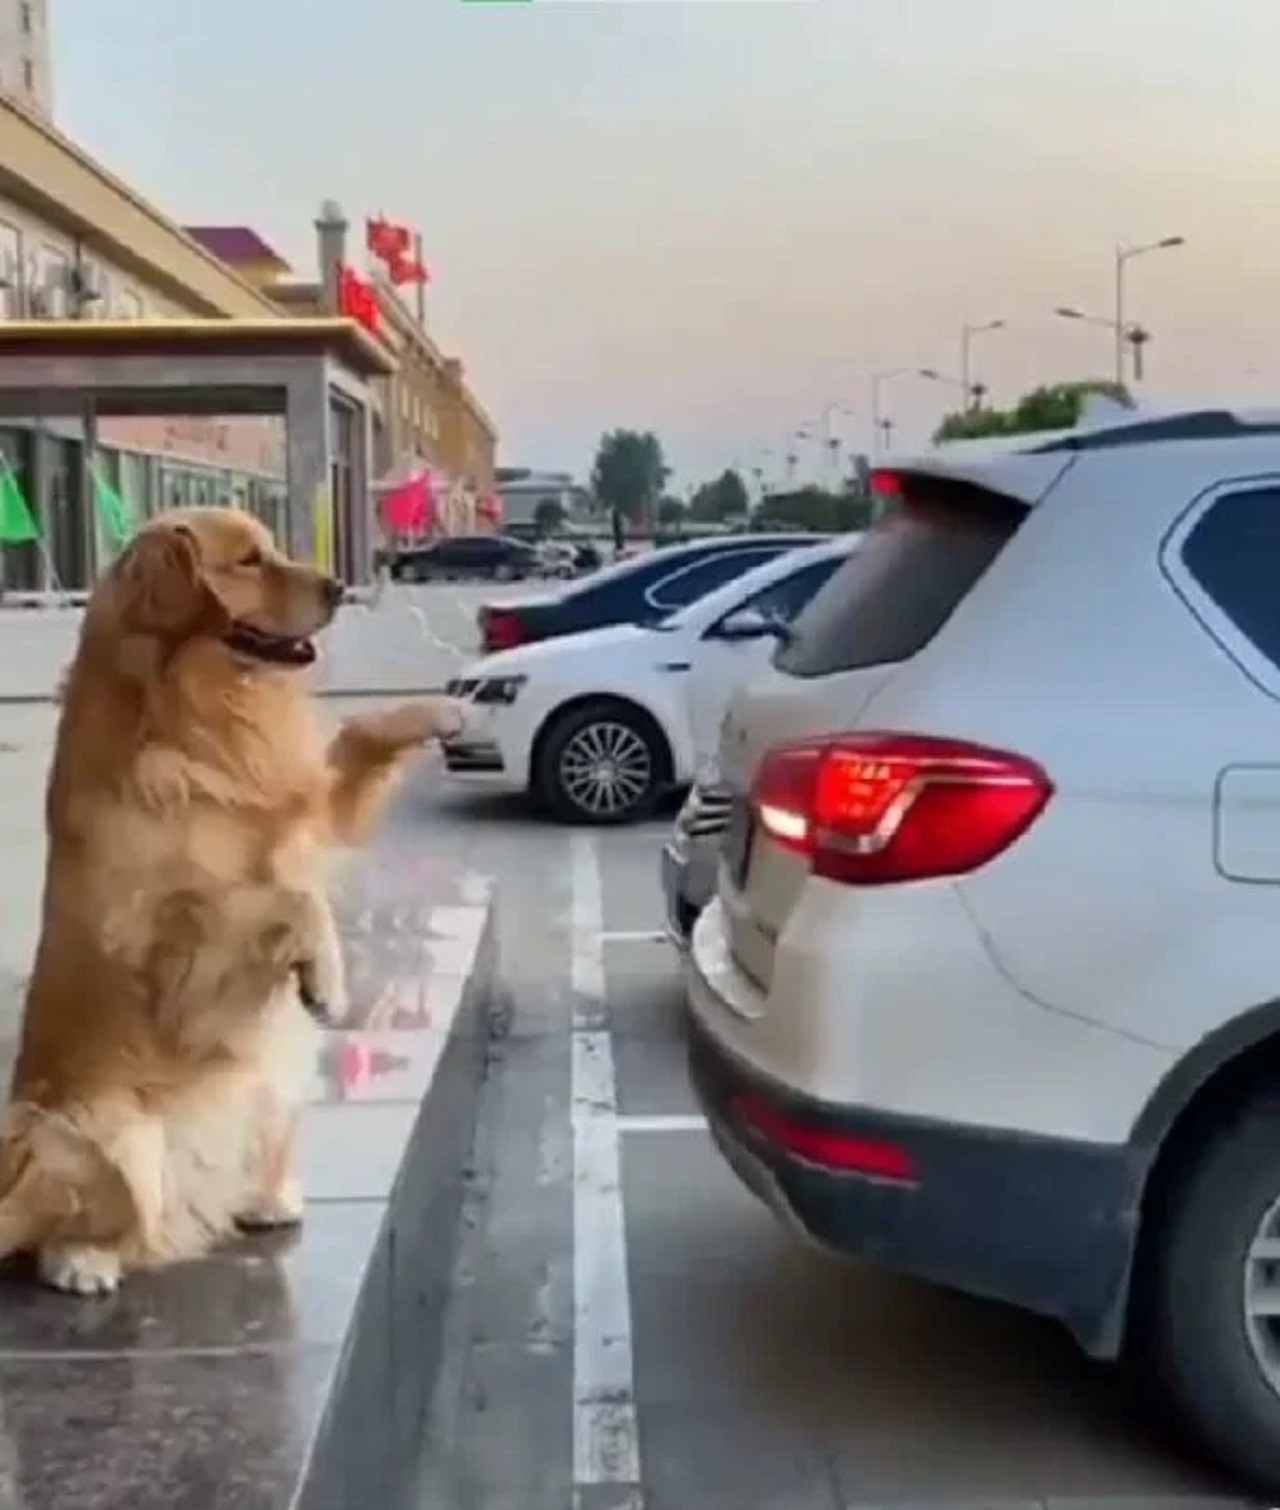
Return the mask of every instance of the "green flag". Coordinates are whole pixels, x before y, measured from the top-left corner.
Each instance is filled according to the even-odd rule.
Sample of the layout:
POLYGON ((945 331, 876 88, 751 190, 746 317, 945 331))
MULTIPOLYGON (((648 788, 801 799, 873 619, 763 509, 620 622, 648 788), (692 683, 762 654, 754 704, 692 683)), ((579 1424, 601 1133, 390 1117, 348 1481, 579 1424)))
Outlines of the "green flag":
POLYGON ((6 462, 0 457, 0 544, 17 544, 40 540, 39 531, 34 517, 17 478, 6 462))
POLYGON ((95 471, 91 471, 91 478, 95 503, 106 534, 113 545, 120 546, 130 539, 136 528, 136 522, 131 506, 95 471))

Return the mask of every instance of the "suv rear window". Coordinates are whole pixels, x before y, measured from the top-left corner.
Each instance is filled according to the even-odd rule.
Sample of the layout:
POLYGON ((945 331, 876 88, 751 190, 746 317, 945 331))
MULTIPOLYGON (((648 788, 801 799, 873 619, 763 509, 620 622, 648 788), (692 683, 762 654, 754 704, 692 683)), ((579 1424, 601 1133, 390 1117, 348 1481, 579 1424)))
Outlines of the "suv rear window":
POLYGON ((780 646, 773 660, 776 668, 797 677, 814 677, 906 660, 921 651, 936 635, 1016 531, 1028 511, 1021 502, 971 484, 917 475, 900 478, 903 494, 793 622, 790 641, 780 646))

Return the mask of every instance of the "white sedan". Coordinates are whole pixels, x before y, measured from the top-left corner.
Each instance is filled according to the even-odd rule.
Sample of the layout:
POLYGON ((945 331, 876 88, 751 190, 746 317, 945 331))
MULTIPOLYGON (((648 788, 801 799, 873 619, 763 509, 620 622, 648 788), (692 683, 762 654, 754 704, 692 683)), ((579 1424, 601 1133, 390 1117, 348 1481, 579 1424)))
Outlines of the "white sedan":
POLYGON ((844 535, 780 554, 651 626, 617 625, 531 644, 483 657, 448 685, 451 694, 468 702, 467 728, 444 752, 447 769, 456 775, 527 792, 561 821, 619 825, 645 817, 668 790, 686 785, 715 750, 720 722, 733 689, 764 664, 796 615, 858 543, 859 535, 844 535))

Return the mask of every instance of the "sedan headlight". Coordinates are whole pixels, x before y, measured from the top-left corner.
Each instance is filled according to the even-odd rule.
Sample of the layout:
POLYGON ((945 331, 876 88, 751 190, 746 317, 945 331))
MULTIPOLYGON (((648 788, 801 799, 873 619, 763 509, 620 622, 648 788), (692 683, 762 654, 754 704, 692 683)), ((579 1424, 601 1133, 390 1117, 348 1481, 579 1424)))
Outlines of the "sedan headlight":
POLYGON ((508 705, 513 704, 528 678, 523 675, 511 675, 513 676, 482 678, 478 681, 473 694, 473 701, 477 704, 495 704, 508 705))

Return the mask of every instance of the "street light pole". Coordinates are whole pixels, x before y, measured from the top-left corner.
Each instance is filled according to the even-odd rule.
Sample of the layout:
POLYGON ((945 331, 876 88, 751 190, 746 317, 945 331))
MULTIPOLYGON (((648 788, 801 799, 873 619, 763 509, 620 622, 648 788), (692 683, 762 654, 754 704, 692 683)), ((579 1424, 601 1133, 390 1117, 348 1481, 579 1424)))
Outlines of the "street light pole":
MULTIPOLYGON (((1158 251, 1185 246, 1185 238, 1177 234, 1151 242, 1128 247, 1116 245, 1114 257, 1114 325, 1115 379, 1118 384, 1123 384, 1125 376, 1125 347, 1127 338, 1125 300, 1125 276, 1128 263, 1136 257, 1158 251)), ((1141 366, 1135 348, 1135 367, 1141 366)), ((1135 372, 1135 376, 1140 379, 1140 372, 1135 372)))
POLYGON ((974 337, 990 332, 1004 329, 1007 322, 1003 319, 997 319, 982 324, 962 326, 960 353, 960 371, 964 389, 964 406, 967 410, 972 407, 973 389, 971 378, 971 344, 974 337))
POLYGON ((833 419, 837 413, 856 418, 856 411, 838 402, 833 401, 824 405, 823 416, 824 460, 830 471, 828 479, 839 483, 839 459, 840 439, 834 434, 833 419))

